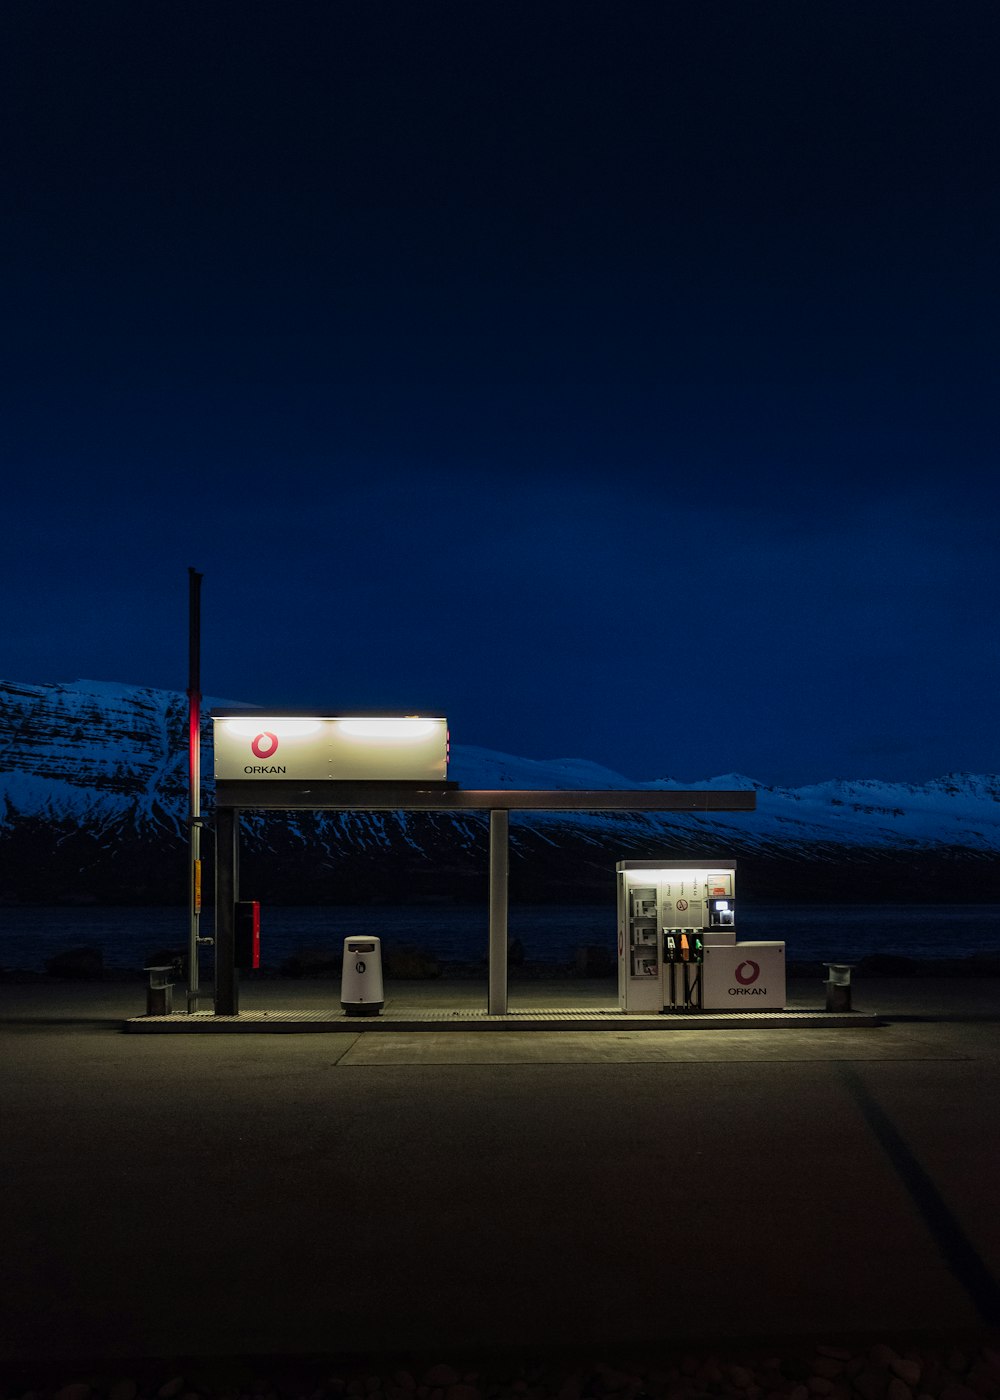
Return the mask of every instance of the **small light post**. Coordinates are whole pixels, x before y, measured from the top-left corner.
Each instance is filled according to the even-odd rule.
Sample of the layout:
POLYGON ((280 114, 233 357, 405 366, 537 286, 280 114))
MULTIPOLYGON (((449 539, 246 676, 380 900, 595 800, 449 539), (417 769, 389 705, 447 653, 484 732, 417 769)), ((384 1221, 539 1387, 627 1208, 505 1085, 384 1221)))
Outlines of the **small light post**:
POLYGON ((147 994, 147 1016, 158 1016, 171 1015, 173 1010, 172 994, 173 982, 178 972, 178 965, 173 963, 161 965, 148 965, 144 969, 149 975, 147 994))
POLYGON ((832 962, 824 963, 828 970, 828 976, 825 983, 826 991, 826 1010, 837 1012, 852 1011, 851 971, 854 965, 832 962))

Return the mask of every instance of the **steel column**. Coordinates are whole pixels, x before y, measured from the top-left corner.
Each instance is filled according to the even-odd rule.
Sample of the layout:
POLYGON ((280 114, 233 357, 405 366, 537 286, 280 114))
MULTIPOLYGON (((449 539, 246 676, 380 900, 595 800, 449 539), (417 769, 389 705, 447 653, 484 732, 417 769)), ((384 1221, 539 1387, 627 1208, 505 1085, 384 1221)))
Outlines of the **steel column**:
POLYGON ((239 995, 238 972, 235 966, 235 905, 238 898, 238 861, 239 809, 222 807, 216 809, 216 873, 214 1010, 216 1015, 237 1015, 239 1010, 239 995))
POLYGON ((203 941, 200 934, 201 896, 201 763, 200 708, 201 704, 200 659, 200 589, 202 574, 189 567, 189 653, 188 698, 189 706, 188 729, 189 767, 189 920, 187 1009, 189 1013, 198 1011, 200 979, 199 950, 203 941))
POLYGON ((507 1014, 509 824, 509 812, 504 809, 492 809, 490 814, 489 943, 488 1014, 507 1014))

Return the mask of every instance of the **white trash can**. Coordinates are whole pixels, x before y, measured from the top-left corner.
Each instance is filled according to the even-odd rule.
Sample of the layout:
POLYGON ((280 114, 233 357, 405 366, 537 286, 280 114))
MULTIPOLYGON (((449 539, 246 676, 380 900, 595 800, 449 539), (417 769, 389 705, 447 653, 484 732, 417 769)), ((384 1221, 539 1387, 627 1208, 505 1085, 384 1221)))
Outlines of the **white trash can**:
POLYGON ((377 1015, 384 1006, 384 997, 380 941, 379 937, 349 937, 344 939, 342 974, 341 1005, 347 1015, 377 1015))

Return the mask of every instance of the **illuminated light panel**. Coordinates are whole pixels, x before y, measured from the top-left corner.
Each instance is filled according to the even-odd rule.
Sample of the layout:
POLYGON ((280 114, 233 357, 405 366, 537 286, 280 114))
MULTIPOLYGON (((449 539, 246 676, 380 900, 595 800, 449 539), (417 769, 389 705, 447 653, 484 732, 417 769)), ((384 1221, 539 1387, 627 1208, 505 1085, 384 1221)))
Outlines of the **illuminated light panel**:
POLYGON ((287 738, 315 733, 322 727, 320 719, 302 718, 269 718, 265 716, 258 716, 252 719, 227 719, 223 721, 226 731, 238 736, 253 738, 262 733, 269 733, 281 738, 287 738))
POLYGON ((704 870, 684 869, 651 868, 647 869, 618 872, 628 877, 633 883, 640 884, 648 882, 653 883, 660 881, 671 881, 678 882, 686 880, 693 881, 706 878, 704 870))
POLYGON ((423 738, 433 733, 437 726, 434 720, 421 719, 417 717, 379 717, 342 719, 337 721, 337 728, 351 737, 382 740, 423 738))

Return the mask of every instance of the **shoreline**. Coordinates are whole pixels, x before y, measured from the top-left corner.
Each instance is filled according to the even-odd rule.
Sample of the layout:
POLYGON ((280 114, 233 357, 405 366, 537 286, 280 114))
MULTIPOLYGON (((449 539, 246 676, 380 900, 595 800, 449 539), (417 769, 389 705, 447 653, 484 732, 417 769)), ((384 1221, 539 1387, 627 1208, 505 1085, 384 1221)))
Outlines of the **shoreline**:
MULTIPOLYGON (((1000 951, 973 954, 960 958, 919 958, 880 953, 870 954, 849 964, 853 983, 868 977, 959 979, 1000 977, 1000 951)), ((384 971, 386 979, 398 982, 453 981, 476 981, 488 978, 488 965, 485 959, 475 962, 438 959, 432 953, 406 948, 408 971, 392 971, 391 953, 387 953, 384 971)), ((82 966, 77 971, 54 971, 0 965, 0 983, 74 984, 79 983, 146 983, 149 975, 144 968, 82 966)), ((578 962, 529 960, 507 966, 509 983, 550 981, 557 982, 582 978, 595 984, 617 985, 617 966, 584 972, 578 962)), ((325 964, 291 970, 285 967, 267 966, 243 973, 244 985, 269 981, 338 980, 341 975, 340 967, 325 964)), ((787 978, 827 980, 827 961, 790 959, 786 963, 787 978)), ((78 950, 68 949, 50 961, 71 955, 78 950)), ((209 970, 202 968, 202 981, 209 970)), ((187 981, 182 974, 175 981, 187 981)))

